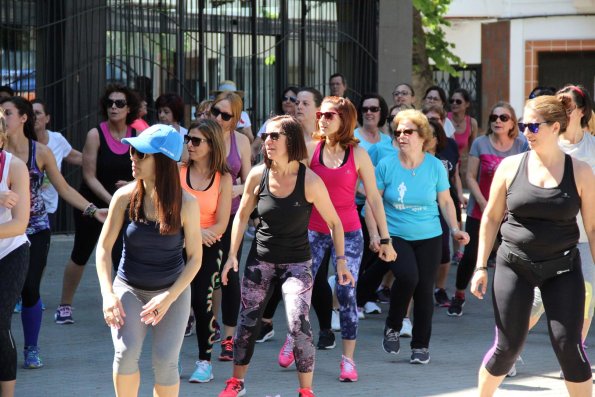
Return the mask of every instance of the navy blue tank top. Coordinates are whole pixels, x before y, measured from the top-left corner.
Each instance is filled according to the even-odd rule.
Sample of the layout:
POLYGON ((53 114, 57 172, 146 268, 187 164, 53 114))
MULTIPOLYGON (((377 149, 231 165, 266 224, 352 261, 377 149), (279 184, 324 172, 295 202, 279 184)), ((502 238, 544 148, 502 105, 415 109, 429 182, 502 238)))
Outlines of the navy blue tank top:
POLYGON ((527 164, 530 151, 523 155, 516 174, 508 189, 506 200, 508 212, 506 219, 501 228, 503 242, 516 254, 526 260, 543 261, 561 257, 566 251, 576 246, 579 239, 579 230, 577 224, 576 217, 580 209, 581 201, 575 184, 572 160, 569 155, 565 155, 564 171, 562 179, 558 186, 551 188, 544 188, 531 184, 528 179, 527 164))
POLYGON ((155 221, 143 222, 130 221, 125 227, 123 238, 123 249, 117 276, 130 285, 136 288, 153 291, 168 288, 175 282, 183 270, 185 263, 182 255, 184 239, 182 228, 178 233, 171 235, 160 235, 159 226, 155 221))
POLYGON ((286 197, 280 198, 273 195, 269 190, 269 175, 270 169, 265 167, 261 181, 257 207, 260 221, 255 234, 256 256, 259 260, 279 264, 304 262, 311 259, 311 254, 308 237, 308 225, 313 205, 305 199, 305 180, 306 166, 300 162, 295 186, 293 192, 286 197))

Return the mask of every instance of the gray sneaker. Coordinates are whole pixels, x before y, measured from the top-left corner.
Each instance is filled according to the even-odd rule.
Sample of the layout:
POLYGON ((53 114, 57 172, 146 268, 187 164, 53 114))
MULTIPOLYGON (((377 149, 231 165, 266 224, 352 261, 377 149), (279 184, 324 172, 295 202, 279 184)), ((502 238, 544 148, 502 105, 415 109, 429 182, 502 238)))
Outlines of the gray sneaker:
POLYGON ((382 344, 383 350, 387 353, 398 354, 400 350, 400 346, 399 333, 393 329, 385 325, 383 341, 382 344))
POLYGON ((423 348, 419 349, 412 349, 412 352, 410 362, 412 364, 428 364, 430 361, 430 357, 429 350, 426 348, 423 348))

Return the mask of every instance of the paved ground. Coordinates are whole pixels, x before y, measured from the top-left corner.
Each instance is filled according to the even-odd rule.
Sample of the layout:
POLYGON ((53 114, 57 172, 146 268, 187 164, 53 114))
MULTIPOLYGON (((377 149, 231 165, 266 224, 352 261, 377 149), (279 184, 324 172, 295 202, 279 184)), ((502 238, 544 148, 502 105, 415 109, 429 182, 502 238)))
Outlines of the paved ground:
MULTIPOLYGON (((317 352, 314 388, 318 397, 385 396, 472 396, 475 392, 477 369, 493 338, 493 320, 490 300, 483 302, 469 296, 461 318, 447 317, 444 310, 436 307, 431 348, 432 363, 425 366, 409 364, 408 339, 403 339, 401 353, 397 356, 385 354, 381 348, 381 336, 384 314, 372 316, 361 322, 356 357, 360 379, 357 383, 345 384, 338 382, 340 349, 317 352)), ((103 324, 100 295, 94 264, 89 264, 75 302, 75 325, 60 326, 53 323, 53 312, 58 303, 64 264, 69 255, 73 239, 69 236, 53 236, 49 262, 42 288, 42 298, 47 307, 42 326, 40 341, 45 367, 38 370, 19 369, 17 381, 17 396, 109 396, 114 394, 111 379, 112 344, 108 328, 103 324)), ((498 396, 564 396, 566 392, 563 382, 558 379, 559 368, 550 346, 545 325, 543 320, 530 335, 523 354, 524 364, 518 365, 519 376, 505 381, 498 396)), ((277 334, 271 341, 258 345, 246 382, 249 397, 287 397, 296 395, 297 381, 294 369, 282 369, 277 364, 277 355, 284 339, 284 310, 280 305, 274 323, 277 334)), ((187 382, 197 356, 196 340, 194 336, 185 339, 181 355, 182 370, 181 396, 217 396, 231 372, 231 363, 214 362, 215 379, 210 384, 196 385, 187 382)), ((139 396, 151 396, 152 379, 149 340, 147 340, 141 362, 142 384, 139 396)), ((20 318, 14 315, 13 329, 19 352, 23 346, 20 318)), ((452 268, 449 285, 453 285, 456 268, 452 268)), ((595 341, 592 336, 587 343, 595 348, 595 341)), ((220 353, 218 345, 213 353, 220 353)), ((19 367, 23 360, 19 354, 19 367)), ((312 325, 317 329, 315 318, 312 325)))

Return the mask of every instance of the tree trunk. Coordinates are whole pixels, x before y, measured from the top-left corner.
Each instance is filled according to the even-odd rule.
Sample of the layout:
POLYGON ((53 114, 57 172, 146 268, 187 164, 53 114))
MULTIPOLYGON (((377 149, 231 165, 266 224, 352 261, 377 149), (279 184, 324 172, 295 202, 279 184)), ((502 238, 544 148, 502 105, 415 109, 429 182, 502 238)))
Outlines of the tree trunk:
POLYGON ((415 8, 413 8, 413 52, 412 54, 413 70, 412 82, 414 90, 416 94, 416 108, 420 109, 421 107, 423 94, 427 88, 434 84, 433 79, 433 72, 427 56, 426 47, 425 33, 423 29, 422 21, 420 12, 415 8))

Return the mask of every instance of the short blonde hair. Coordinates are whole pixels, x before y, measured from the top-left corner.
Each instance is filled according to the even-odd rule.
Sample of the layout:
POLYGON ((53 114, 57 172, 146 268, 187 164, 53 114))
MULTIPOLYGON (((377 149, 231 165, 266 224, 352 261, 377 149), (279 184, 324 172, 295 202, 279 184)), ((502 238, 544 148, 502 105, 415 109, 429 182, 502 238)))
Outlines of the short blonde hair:
POLYGON ((400 111, 394 118, 391 126, 395 131, 401 121, 408 120, 415 124, 417 128, 417 131, 420 137, 424 142, 424 148, 433 136, 432 130, 431 129, 427 118, 421 111, 412 109, 400 111))

